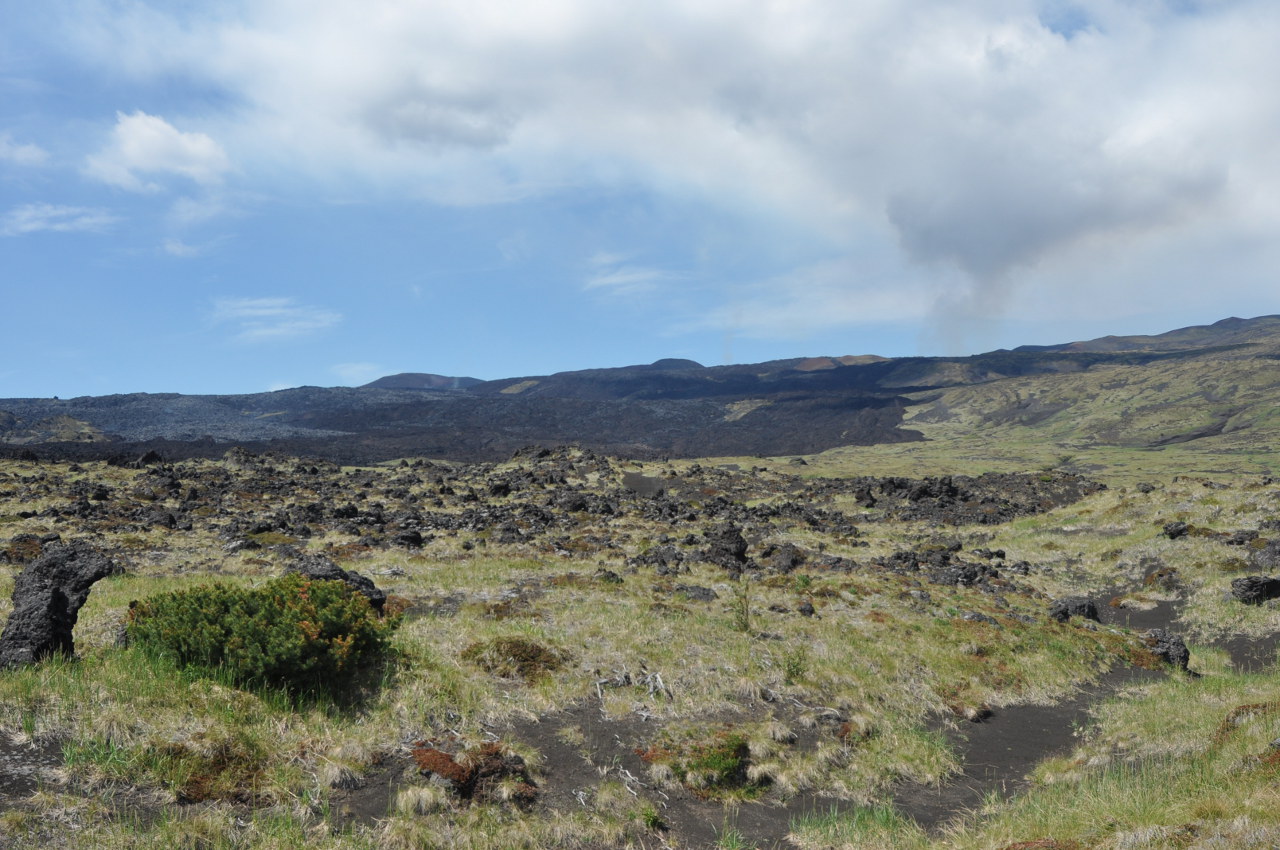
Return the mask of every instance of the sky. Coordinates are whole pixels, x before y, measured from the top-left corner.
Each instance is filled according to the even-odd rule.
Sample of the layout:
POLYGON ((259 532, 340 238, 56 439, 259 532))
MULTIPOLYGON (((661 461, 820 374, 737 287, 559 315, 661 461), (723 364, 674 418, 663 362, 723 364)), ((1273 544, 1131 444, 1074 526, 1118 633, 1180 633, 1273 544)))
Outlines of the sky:
POLYGON ((134 392, 241 393, 305 385, 353 385, 406 370, 490 379, 687 358, 709 365, 822 355, 951 355, 1181 327, 1280 312, 1280 6, 1272 0, 543 0, 536 3, 489 0, 0 0, 0 397, 76 396, 134 392))

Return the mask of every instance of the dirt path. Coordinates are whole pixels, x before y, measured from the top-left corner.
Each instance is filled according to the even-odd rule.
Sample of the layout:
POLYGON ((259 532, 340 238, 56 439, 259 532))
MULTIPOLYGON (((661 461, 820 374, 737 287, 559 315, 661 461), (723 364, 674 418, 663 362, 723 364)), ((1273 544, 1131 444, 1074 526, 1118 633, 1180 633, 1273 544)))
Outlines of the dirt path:
POLYGON ((62 764, 61 744, 57 741, 35 742, 19 740, 0 732, 0 811, 4 811, 35 792, 42 785, 53 784, 58 781, 56 771, 62 764))
POLYGON ((936 830, 951 820, 981 805, 988 793, 1006 797, 1019 793, 1029 786, 1027 776, 1038 763, 1048 757, 1069 751, 1078 741, 1076 732, 1087 725, 1092 707, 1122 686, 1135 682, 1158 678, 1164 674, 1135 668, 1116 669, 1069 699, 1050 705, 1021 705, 998 710, 981 723, 967 723, 958 731, 949 731, 948 736, 964 768, 963 773, 940 786, 912 784, 901 787, 894 798, 894 806, 928 830, 936 830))

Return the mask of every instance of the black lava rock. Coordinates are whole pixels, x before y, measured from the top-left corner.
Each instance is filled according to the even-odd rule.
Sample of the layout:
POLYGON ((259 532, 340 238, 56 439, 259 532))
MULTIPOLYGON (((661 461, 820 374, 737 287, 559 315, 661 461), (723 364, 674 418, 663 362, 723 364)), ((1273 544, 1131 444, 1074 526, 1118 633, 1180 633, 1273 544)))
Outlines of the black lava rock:
POLYGON ((1054 601, 1049 610, 1050 618, 1065 623, 1069 618, 1074 616, 1093 621, 1100 622, 1099 614, 1096 604, 1087 597, 1067 597, 1054 601))
POLYGON ((1167 663, 1181 670, 1187 670, 1189 651, 1183 639, 1179 636, 1162 629, 1150 629, 1143 638, 1145 644, 1151 652, 1167 663))
POLYGON ((331 560, 323 555, 301 555, 287 568, 287 572, 300 574, 311 580, 330 580, 343 581, 357 591, 366 596, 374 609, 381 613, 386 600, 386 593, 375 586, 373 581, 357 572, 344 570, 331 560))
POLYGON ((86 601, 92 585, 99 580, 123 571, 111 559, 87 544, 74 542, 70 544, 54 544, 25 568, 15 581, 13 595, 13 610, 0 637, 0 668, 32 664, 57 653, 74 655, 73 632, 80 609, 86 601))
POLYGON ((1280 597, 1280 579, 1263 576, 1253 575, 1233 580, 1231 584, 1231 594, 1237 600, 1246 604, 1260 604, 1268 600, 1280 597))

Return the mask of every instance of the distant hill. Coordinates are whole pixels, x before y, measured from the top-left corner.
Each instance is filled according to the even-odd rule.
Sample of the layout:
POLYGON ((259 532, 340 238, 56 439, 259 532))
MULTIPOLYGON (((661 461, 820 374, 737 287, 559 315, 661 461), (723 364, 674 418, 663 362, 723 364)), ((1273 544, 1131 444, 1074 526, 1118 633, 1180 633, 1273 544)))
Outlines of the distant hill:
POLYGON ((425 373, 401 373, 383 377, 362 386, 367 388, 421 390, 465 389, 483 383, 478 379, 467 377, 454 377, 425 373))
POLYGON ((1209 325, 1193 326, 1151 336, 1108 336, 1088 341, 1042 346, 1026 345, 1015 348, 1015 352, 1092 352, 1173 351, 1218 346, 1280 342, 1280 315, 1269 315, 1251 319, 1227 318, 1209 325))
POLYGON ((690 360, 665 359, 646 365, 584 370, 485 381, 414 372, 388 376, 361 387, 309 387, 247 395, 130 394, 100 397, 0 400, 0 447, 88 457, 147 445, 168 455, 221 454, 231 443, 362 462, 414 455, 467 459, 498 459, 528 444, 573 443, 634 457, 809 454, 839 446, 920 441, 933 434, 981 434, 983 438, 1051 440, 1060 445, 1157 446, 1202 439, 1229 440, 1234 447, 1276 440, 1280 433, 1280 315, 1185 328, 1154 336, 1130 336, 990 352, 966 357, 812 357, 708 368, 690 360))

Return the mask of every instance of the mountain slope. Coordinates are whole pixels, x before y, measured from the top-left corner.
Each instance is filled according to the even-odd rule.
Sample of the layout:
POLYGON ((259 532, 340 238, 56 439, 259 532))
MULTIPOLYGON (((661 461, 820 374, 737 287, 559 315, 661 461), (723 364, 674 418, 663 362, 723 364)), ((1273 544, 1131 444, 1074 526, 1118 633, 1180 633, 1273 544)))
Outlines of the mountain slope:
POLYGON ((1084 447, 1154 448, 1213 439, 1232 452, 1270 451, 1280 433, 1280 316, 1229 320, 1152 336, 1117 337, 1053 346, 1028 346, 965 357, 811 357, 713 368, 685 360, 488 381, 404 372, 355 389, 304 387, 269 393, 211 396, 136 394, 68 399, 0 399, 0 444, 34 446, 79 456, 124 449, 84 444, 160 442, 165 453, 217 455, 231 442, 364 462, 414 454, 479 460, 502 457, 525 445, 571 443, 636 457, 810 454, 842 446, 968 440, 1077 449, 1084 447))

